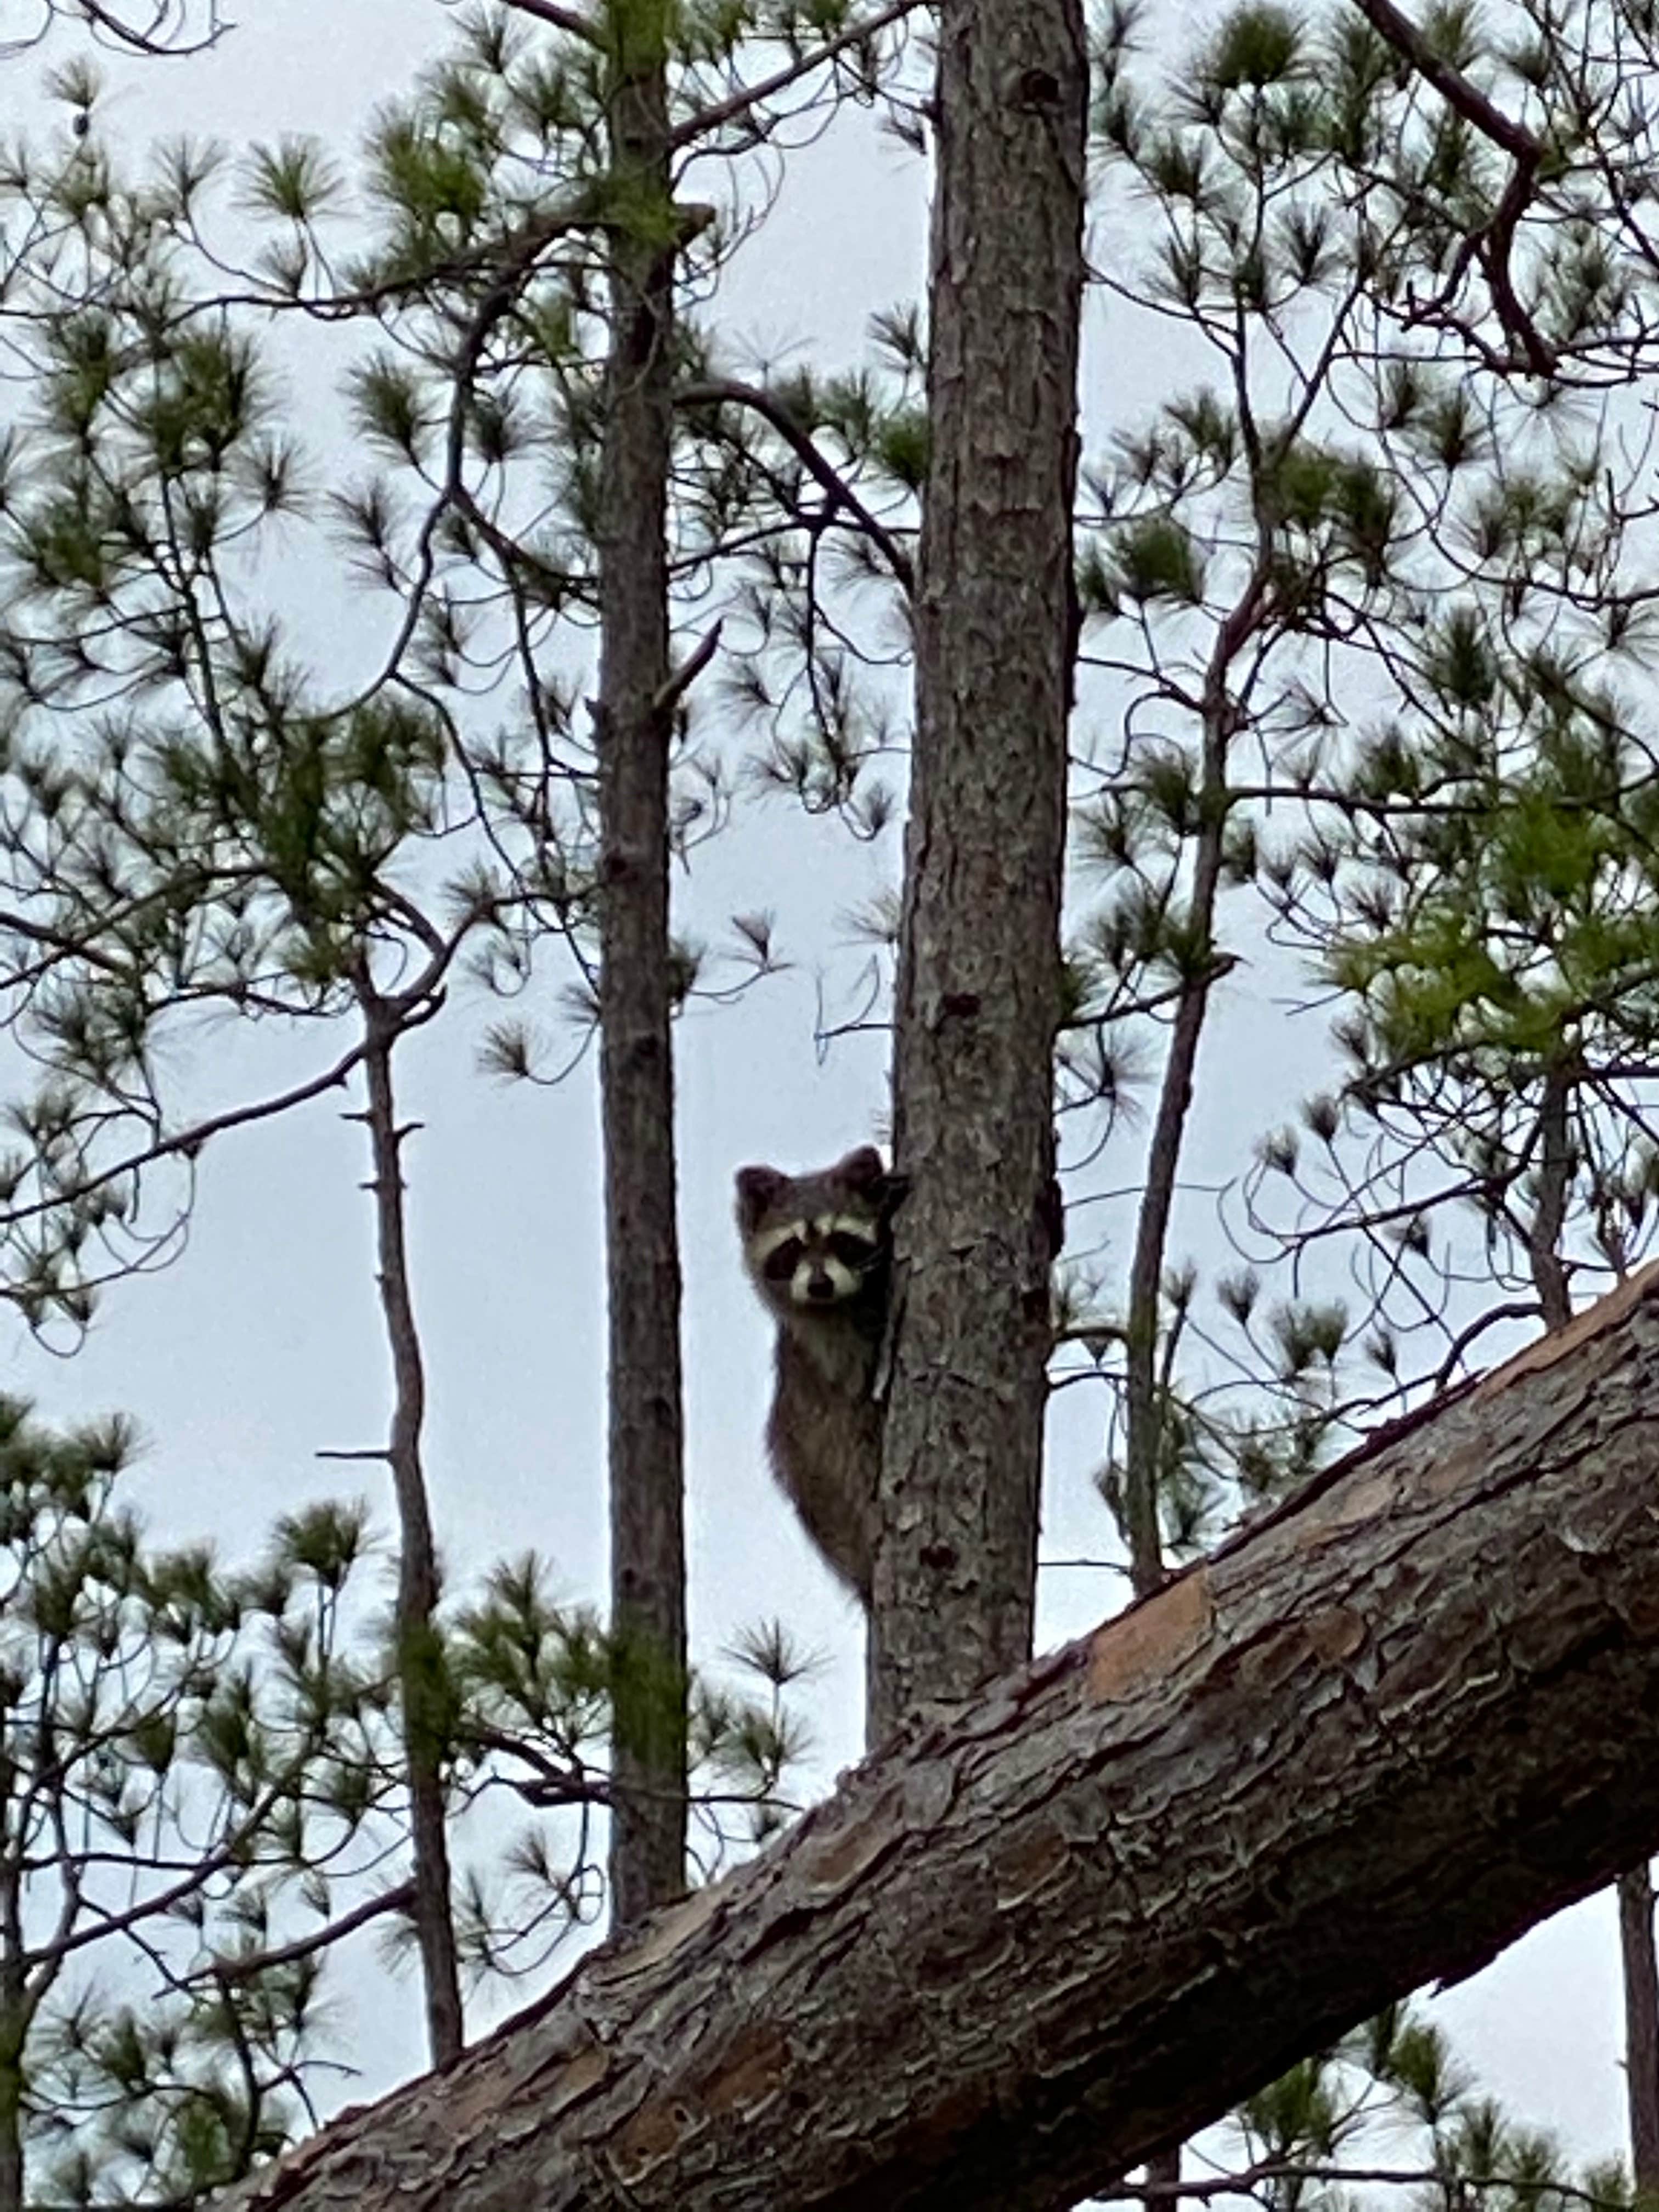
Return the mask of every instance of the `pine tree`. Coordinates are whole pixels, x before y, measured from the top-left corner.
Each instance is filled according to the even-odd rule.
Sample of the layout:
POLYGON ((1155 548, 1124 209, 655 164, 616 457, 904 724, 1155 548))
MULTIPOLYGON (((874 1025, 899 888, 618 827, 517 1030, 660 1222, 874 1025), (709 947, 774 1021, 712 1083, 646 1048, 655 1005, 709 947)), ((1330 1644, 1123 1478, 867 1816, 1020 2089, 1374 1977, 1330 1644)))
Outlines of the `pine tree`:
POLYGON ((0 1794, 0 2205, 107 2202, 113 2189, 139 2202, 196 2203, 274 2154, 306 2124, 313 2076, 332 2056, 319 1986, 321 1961, 343 1928, 330 1914, 337 1892, 358 1893, 348 1927, 406 1909, 409 1891, 377 1875, 402 1824, 387 1770, 388 1682, 352 1626, 368 1547, 362 1510, 324 1507, 282 1524, 257 1568, 228 1574, 202 1548, 166 1552, 149 1541, 118 1492, 133 1439, 119 1420, 55 1433, 13 1398, 0 1403, 0 1620, 6 1750, 0 1794))

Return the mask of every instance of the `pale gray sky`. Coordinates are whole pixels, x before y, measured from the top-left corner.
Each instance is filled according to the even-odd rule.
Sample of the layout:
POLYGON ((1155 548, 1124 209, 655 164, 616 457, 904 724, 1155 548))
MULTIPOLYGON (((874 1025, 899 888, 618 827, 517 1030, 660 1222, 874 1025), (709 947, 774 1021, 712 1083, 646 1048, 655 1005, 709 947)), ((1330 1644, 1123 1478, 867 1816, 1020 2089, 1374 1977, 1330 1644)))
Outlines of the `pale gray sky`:
MULTIPOLYGON (((842 915, 897 872, 897 830, 869 852, 777 799, 751 805, 681 886, 681 920, 711 934, 733 909, 775 908, 779 950, 798 964, 732 1007, 691 1011, 678 1030, 694 1635, 705 1656, 761 1613, 780 1613, 829 1662, 811 1700, 823 1780, 857 1753, 862 1660, 855 1612, 812 1559, 763 1469, 760 1440, 769 1380, 769 1331, 740 1275, 730 1221, 730 1175, 744 1161, 816 1166, 872 1133, 883 1108, 884 1050, 874 1036, 842 1042, 821 1065, 812 1044, 816 969, 853 972, 842 915)), ((299 1499, 358 1486, 315 1454, 380 1443, 389 1381, 375 1297, 362 1130, 340 1119, 340 1099, 221 1139, 205 1153, 190 1247, 167 1273, 111 1292, 90 1341, 70 1364, 52 1360, 7 1322, 8 1381, 56 1414, 128 1408, 152 1441, 136 1491, 157 1534, 214 1536, 234 1558, 299 1499)), ((439 1534, 454 1582, 493 1557, 532 1546, 555 1558, 573 1597, 604 1590, 603 1329, 597 1116, 591 1066, 556 1091, 501 1088, 472 1072, 472 1048, 492 1006, 467 1000, 412 1040, 401 1056, 404 1110, 425 1125, 408 1152, 414 1284, 430 1377, 427 1461, 439 1534)), ((106 118, 131 144, 183 130, 230 143, 308 130, 343 150, 448 33, 446 9, 410 0, 244 0, 240 21, 213 54, 165 65, 110 64, 106 118)), ((788 158, 776 209, 724 279, 720 325, 760 356, 856 361, 870 313, 920 293, 926 244, 922 173, 857 113, 788 158)), ((1578 2153, 1605 2154, 1621 2141, 1618 1990, 1612 1911, 1598 1900, 1540 1930, 1445 2003, 1463 2048, 1523 2117, 1555 2128, 1578 2153)), ((1237 1174, 1258 1130, 1290 1113, 1324 1065, 1317 1019, 1292 1024, 1279 1001, 1289 981, 1255 964, 1229 979, 1204 1068, 1224 1068, 1191 1160, 1199 1179, 1237 1174)), ((301 540, 281 583, 305 658, 348 671, 373 664, 391 619, 384 602, 344 592, 313 542, 301 540)), ((1058 1404, 1043 1549, 1062 1556, 1107 1549, 1105 1518, 1089 1486, 1103 1409, 1077 1391, 1058 1404)), ((1167 350, 1095 297, 1084 385, 1091 445, 1164 388, 1167 350)), ((182 1073, 204 1101, 278 1085, 320 1064, 321 1044, 217 1027, 182 1073)), ((356 2096, 419 2063, 410 1985, 392 1992, 369 1980, 374 2059, 356 2096)), ((1042 1640, 1080 1631, 1119 1601, 1115 1578, 1073 1571, 1044 1581, 1042 1640)), ((8 123, 28 125, 40 62, 3 64, 8 123)), ((1144 1122, 1121 1138, 1122 1180, 1136 1176, 1144 1122)), ((60 31, 42 61, 63 58, 79 35, 60 31)), ((1206 1237, 1204 1201, 1188 1209, 1188 1234, 1206 1237)), ((320 380, 333 342, 312 333, 320 380)))

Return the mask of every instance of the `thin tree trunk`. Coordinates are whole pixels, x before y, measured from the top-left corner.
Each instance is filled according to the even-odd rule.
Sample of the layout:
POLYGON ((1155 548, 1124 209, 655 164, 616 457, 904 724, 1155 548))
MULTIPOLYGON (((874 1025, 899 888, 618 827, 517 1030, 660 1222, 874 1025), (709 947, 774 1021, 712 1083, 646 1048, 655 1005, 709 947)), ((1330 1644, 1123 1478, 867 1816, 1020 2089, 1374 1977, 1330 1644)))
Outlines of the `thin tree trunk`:
MULTIPOLYGON (((20 1778, 2 1750, 3 1788, 0 1794, 3 1820, 3 1864, 0 1864, 0 2212, 23 2212, 25 2177, 21 2106, 28 2030, 42 1996, 56 1976, 56 1967, 36 1972, 37 1989, 31 1992, 23 1923, 24 1879, 20 1863, 26 1848, 21 1818, 13 1826, 20 1778)), ((76 1917, 81 1901, 79 1876, 71 1875, 76 1917)))
POLYGON ((1659 1275, 1650 1273, 1484 1382, 1390 1430, 1214 1556, 1079 1643, 1013 1674, 964 1711, 920 1716, 788 1835, 737 1873, 586 1960, 565 1985, 435 2083, 421 2083, 331 2130, 235 2201, 315 2212, 397 2203, 402 2212, 1047 2212, 1158 2154, 1363 2017, 1431 1979, 1469 1974, 1539 1918, 1615 1877, 1659 1838, 1659 1275))
POLYGON ((1540 1139, 1539 1194, 1528 1237, 1529 1264, 1547 1329, 1564 1328, 1572 1317, 1567 1268, 1561 1249, 1572 1169, 1568 1118, 1571 1080, 1566 1069, 1554 1065, 1547 1071, 1538 1124, 1540 1139))
MULTIPOLYGON (((1620 1875, 1616 1887, 1626 2027, 1626 2095, 1632 2172, 1638 2195, 1659 2197, 1659 1972, 1655 1968, 1654 1899, 1647 1858, 1620 1875)), ((1539 1117, 1538 1196, 1528 1236, 1529 1265, 1547 1329, 1565 1329, 1571 1319, 1571 1289, 1561 1246, 1573 1166, 1569 1122, 1571 1083, 1567 1069, 1554 1065, 1546 1073, 1539 1117)))
MULTIPOLYGON (((1200 829, 1189 909, 1196 967, 1185 976, 1170 1030, 1136 1225, 1125 1333, 1126 1387, 1124 1512, 1133 1593, 1139 1598, 1155 1592, 1164 1578, 1158 1492, 1164 1417, 1157 1373, 1159 1304, 1181 1152, 1192 1099, 1196 1060, 1215 973, 1212 940, 1223 859, 1227 805, 1226 762, 1231 728, 1223 701, 1217 701, 1206 722, 1200 795, 1200 829)), ((1235 649, 1234 623, 1224 627, 1208 690, 1224 694, 1225 670, 1235 649)))
POLYGON ((868 1726, 872 1742, 921 1700, 960 1696, 1030 1651, 1049 1322, 1049 1271, 1060 1235, 1054 1182, 1052 1066, 1060 1004, 1060 909, 1075 614, 1071 547, 1087 71, 1079 0, 945 0, 940 10, 929 371, 931 442, 915 596, 916 708, 895 1041, 895 1151, 912 1193, 901 1212, 882 1512, 869 1639, 868 1726))
POLYGON ((25 2165, 21 2134, 23 2068, 21 2050, 6 2047, 19 2041, 15 2031, 0 2028, 0 2212, 24 2212, 25 2165))
POLYGON ((672 444, 672 250, 665 15, 656 0, 613 0, 605 13, 615 64, 609 111, 612 172, 621 216, 613 228, 600 560, 600 662, 597 715, 600 826, 600 1054, 607 1245, 611 1628, 615 1644, 611 1868, 612 1921, 624 1926, 684 1888, 686 1820, 686 1673, 679 1260, 678 1248, 670 947, 668 763, 672 719, 665 528, 672 444))
POLYGON ((0 2212, 23 2212, 25 2170, 21 2134, 21 2069, 14 2064, 0 2071, 0 2212))
POLYGON ((412 1910, 423 1978, 428 2045, 434 2067, 451 2065, 464 2048, 464 2026, 453 1917, 442 1768, 450 1737, 451 1704, 435 1617, 440 1581, 420 1450, 424 1411, 423 1365, 410 1290, 400 1157, 405 1131, 397 1125, 392 1061, 399 1029, 395 1006, 360 983, 366 1036, 365 1069, 377 1232, 380 1295, 393 1368, 394 1401, 387 1451, 399 1526, 398 1577, 394 1630, 411 1814, 414 1896, 412 1910))
MULTIPOLYGON (((1132 1594, 1140 1600, 1159 1590, 1167 1577, 1162 1546, 1159 1487, 1166 1410, 1165 1389, 1158 1375, 1159 1304, 1180 1164, 1211 989, 1218 974, 1212 937, 1224 855, 1229 801, 1228 757, 1238 718, 1229 691, 1230 671, 1268 610, 1273 545, 1264 529, 1252 577, 1218 635, 1206 673, 1197 844, 1189 902, 1188 938, 1194 951, 1172 1022, 1137 1218, 1125 1334, 1126 1390, 1124 1510, 1132 1594)), ((1147 2160, 1145 2183, 1172 2207, 1177 2200, 1182 2152, 1178 2144, 1147 2160)))
POLYGON ((1626 2069, 1633 2177, 1638 2197, 1659 2200, 1659 1968, 1656 1963, 1653 1889, 1646 1858, 1620 1877, 1617 1886, 1626 2017, 1626 2069))

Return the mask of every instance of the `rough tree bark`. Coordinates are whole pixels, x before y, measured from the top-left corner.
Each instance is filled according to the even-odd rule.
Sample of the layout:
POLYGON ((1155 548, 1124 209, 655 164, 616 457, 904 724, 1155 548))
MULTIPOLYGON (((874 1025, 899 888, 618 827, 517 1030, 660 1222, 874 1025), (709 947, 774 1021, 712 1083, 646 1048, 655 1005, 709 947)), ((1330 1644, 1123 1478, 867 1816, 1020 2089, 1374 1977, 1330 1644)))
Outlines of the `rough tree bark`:
POLYGON ((945 0, 939 12, 928 376, 931 437, 915 594, 916 711, 895 1038, 895 1152, 913 1192, 899 1218, 896 1310, 869 1653, 868 1728, 872 1743, 922 1699, 959 1695, 1030 1653, 1048 1327, 1048 1275, 1059 1232, 1053 1200, 1052 1060, 1060 1006, 1060 909, 1068 720, 1076 626, 1071 550, 1087 69, 1079 0, 945 0))
POLYGON ((665 531, 672 442, 673 220, 667 119, 667 12, 659 0, 611 0, 605 14, 612 45, 609 131, 618 219, 613 227, 600 555, 600 670, 596 711, 600 823, 600 1054, 606 1221, 611 1627, 616 1641, 610 1867, 613 1922, 623 1926, 684 1889, 686 1818, 683 1419, 670 960, 668 783, 673 716, 665 531))
POLYGON ((1079 1643, 1018 1672, 957 1712, 920 1716, 775 1850, 586 1960, 565 1986, 441 2076, 343 2120, 233 2202, 306 2211, 793 2212, 793 2207, 1017 2212, 1064 2204, 1176 2142, 1351 2023, 1432 1978, 1468 1974, 1538 1918, 1608 1881, 1659 1840, 1659 1276, 1651 1273, 1476 1388, 1388 1432, 1215 1556, 1079 1643))

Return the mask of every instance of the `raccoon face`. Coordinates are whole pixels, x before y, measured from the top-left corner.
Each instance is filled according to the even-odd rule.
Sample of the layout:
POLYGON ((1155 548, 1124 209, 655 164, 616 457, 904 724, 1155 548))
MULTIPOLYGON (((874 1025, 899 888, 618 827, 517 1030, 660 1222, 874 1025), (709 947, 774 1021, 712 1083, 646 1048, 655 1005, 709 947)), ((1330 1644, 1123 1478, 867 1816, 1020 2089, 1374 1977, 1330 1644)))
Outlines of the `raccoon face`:
POLYGON ((769 1168, 746 1168, 737 1176, 738 1222, 747 1267, 763 1297, 779 1311, 828 1313, 885 1290, 882 1276, 889 1256, 888 1216, 899 1190, 873 1148, 866 1146, 819 1175, 792 1178, 769 1168))
POLYGON ((828 1214, 779 1224, 758 1232, 750 1243, 750 1262, 774 1296, 785 1296, 797 1307, 828 1307, 858 1296, 866 1273, 878 1257, 879 1224, 849 1213, 828 1214))

